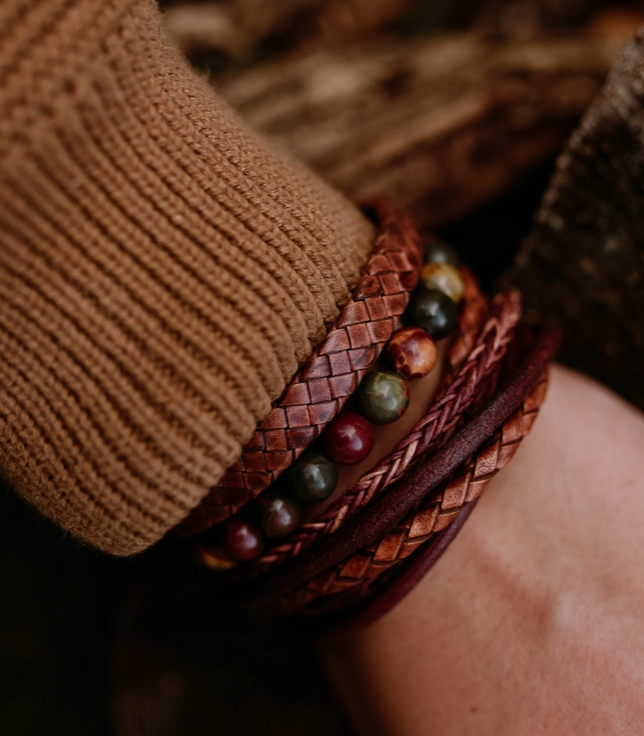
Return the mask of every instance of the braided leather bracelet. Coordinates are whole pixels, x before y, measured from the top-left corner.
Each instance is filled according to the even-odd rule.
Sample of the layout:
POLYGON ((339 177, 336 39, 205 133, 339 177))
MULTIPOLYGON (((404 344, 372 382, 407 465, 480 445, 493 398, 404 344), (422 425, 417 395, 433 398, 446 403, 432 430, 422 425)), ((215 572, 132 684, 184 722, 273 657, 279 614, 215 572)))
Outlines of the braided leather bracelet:
POLYGON ((356 388, 366 371, 374 365, 408 303, 410 293, 416 287, 421 262, 419 236, 411 220, 387 201, 378 199, 364 205, 378 221, 379 231, 374 250, 357 287, 329 332, 295 376, 269 414, 261 423, 244 449, 240 458, 226 473, 221 481, 175 530, 179 536, 193 536, 227 519, 269 486, 320 434, 323 429, 336 415, 356 388))
MULTIPOLYGON (((481 330, 481 317, 488 308, 488 301, 481 293, 472 274, 465 268, 460 269, 432 262, 432 278, 451 276, 450 285, 463 295, 460 317, 451 299, 441 292, 440 310, 447 309, 447 301, 457 328, 457 335, 449 351, 448 368, 444 382, 446 386, 437 410, 427 416, 425 422, 416 427, 417 432, 398 445, 396 453, 388 455, 337 503, 356 508, 367 502, 375 492, 399 476, 432 441, 436 444, 451 429, 458 417, 477 398, 484 398, 485 394, 480 390, 497 367, 509 333, 519 316, 519 299, 515 291, 495 300, 493 312, 501 312, 501 323, 506 329, 491 342, 489 338, 498 324, 498 319, 494 318, 484 331, 492 350, 472 349, 473 340, 481 330)), ((292 550, 295 555, 303 548, 294 532, 302 520, 292 514, 298 511, 284 494, 288 486, 280 488, 274 485, 269 494, 236 518, 214 536, 201 540, 198 548, 200 558, 207 566, 220 569, 237 568, 237 579, 264 572, 267 560, 274 564, 287 557, 283 554, 275 556, 274 550, 292 550), (267 527, 268 513, 282 514, 279 532, 290 535, 283 545, 275 544, 266 556, 251 566, 242 564, 261 552, 259 532, 250 519, 264 512, 263 527, 274 533, 276 526, 267 527)), ((417 352, 412 352, 409 345, 396 347, 396 357, 403 360, 401 369, 418 376, 430 370, 436 358, 436 346, 426 331, 419 328, 403 328, 394 335, 412 335, 417 352), (433 357, 427 363, 425 350, 430 346, 433 357)), ((314 524, 310 542, 336 528, 349 514, 346 507, 337 515, 334 505, 326 515, 327 525, 314 524)), ((323 472, 328 472, 329 460, 318 453, 311 454, 296 463, 290 471, 290 484, 302 468, 317 467, 322 463, 323 472)), ((345 423, 363 425, 361 443, 373 432, 368 423, 352 413, 342 415, 345 423)), ((446 246, 433 244, 427 257, 455 257, 446 246)), ((326 452, 340 449, 344 454, 342 438, 330 448, 328 441, 338 421, 332 423, 326 435, 326 452)), ((330 493, 335 486, 334 471, 330 481, 324 481, 324 492, 330 493)), ((368 455, 371 446, 369 438, 366 450, 368 455)), ((385 375, 376 371, 373 377, 385 375)), ((352 462, 350 457, 339 462, 352 462)), ((396 375, 395 384, 401 380, 396 375)))
MULTIPOLYGON (((388 610, 436 560, 463 523, 486 484, 509 459, 528 432, 545 394, 545 367, 557 341, 554 331, 545 328, 529 355, 499 391, 499 379, 522 351, 514 332, 521 314, 520 299, 515 290, 498 294, 489 305, 467 269, 454 270, 454 254, 434 250, 422 272, 429 291, 419 291, 410 308, 412 324, 419 304, 438 299, 451 304, 451 331, 457 318, 453 303, 465 296, 438 398, 406 437, 323 513, 307 524, 262 528, 271 538, 289 534, 257 559, 261 546, 250 556, 245 548, 225 546, 233 559, 205 544, 198 546, 205 564, 223 569, 238 568, 227 579, 238 601, 265 613, 297 613, 310 619, 339 622, 350 612, 366 622, 388 610)), ((374 256, 350 301, 327 336, 286 389, 233 468, 183 525, 183 533, 196 534, 228 518, 267 488, 290 465, 289 483, 299 482, 300 468, 326 467, 313 452, 294 463, 303 450, 320 435, 370 369, 396 328, 417 280, 420 262, 417 236, 409 220, 380 201, 375 207, 382 229, 374 256)), ((244 518, 289 503, 282 499, 287 486, 281 483, 244 513, 224 525, 225 534, 257 534, 244 518)), ((386 374, 378 369, 362 384, 357 398, 366 416, 385 407, 360 403, 386 374)), ((335 428, 362 418, 349 412, 336 420, 325 435, 325 447, 331 458, 341 447, 329 443, 335 428)), ((386 424, 401 415, 395 413, 385 420, 375 413, 371 421, 386 424)), ((403 352, 398 372, 406 368, 411 354, 403 352)), ((425 374, 410 366, 409 378, 425 374)), ((359 462, 345 457, 340 453, 337 463, 359 462)), ((400 350, 400 337, 387 351, 400 350)), ((298 485, 290 493, 303 493, 298 485)))

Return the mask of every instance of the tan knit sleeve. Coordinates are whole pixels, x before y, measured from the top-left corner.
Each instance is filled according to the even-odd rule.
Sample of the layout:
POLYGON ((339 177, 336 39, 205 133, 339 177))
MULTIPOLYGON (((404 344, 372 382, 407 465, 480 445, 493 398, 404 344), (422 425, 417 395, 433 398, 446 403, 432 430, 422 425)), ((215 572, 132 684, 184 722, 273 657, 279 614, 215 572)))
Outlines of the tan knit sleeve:
POLYGON ((353 206, 300 166, 271 150, 190 70, 164 38, 155 4, 146 0, 5 0, 0 7, 0 470, 23 495, 74 535, 104 550, 125 556, 148 547, 189 513, 233 461, 286 382, 323 335, 354 284, 371 248, 372 228, 353 206))

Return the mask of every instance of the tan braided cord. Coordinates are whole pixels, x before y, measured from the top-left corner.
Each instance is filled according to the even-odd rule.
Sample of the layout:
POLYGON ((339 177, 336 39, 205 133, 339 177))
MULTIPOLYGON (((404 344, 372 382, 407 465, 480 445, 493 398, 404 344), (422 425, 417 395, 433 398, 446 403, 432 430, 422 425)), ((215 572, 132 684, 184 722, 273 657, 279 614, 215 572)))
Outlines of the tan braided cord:
POLYGON ((297 556, 323 536, 333 533, 360 508, 398 479, 428 452, 438 446, 467 412, 475 410, 494 390, 503 359, 521 314, 521 301, 517 290, 510 290, 496 295, 492 303, 490 313, 482 328, 480 320, 475 330, 480 333, 472 345, 473 325, 463 332, 469 343, 469 353, 465 353, 462 340, 457 340, 451 354, 461 361, 459 366, 450 362, 451 379, 444 383, 443 392, 425 415, 393 450, 317 518, 301 527, 285 541, 273 547, 254 564, 253 572, 259 574, 297 556))
POLYGON ((484 444, 432 494, 408 515, 405 520, 389 533, 377 544, 369 546, 281 599, 280 608, 285 613, 301 611, 321 597, 344 592, 375 578, 390 570, 451 523, 466 504, 478 498, 488 483, 513 457, 522 440, 529 434, 546 394, 548 382, 547 369, 537 384, 520 406, 484 444))
POLYGON ((395 329, 417 283, 420 263, 420 237, 411 220, 387 201, 377 200, 367 207, 375 214, 379 224, 379 233, 373 253, 355 290, 325 338, 294 377, 268 415, 257 428, 238 461, 227 471, 221 481, 175 530, 181 536, 193 536, 223 521, 243 507, 278 478, 336 415, 357 387, 365 372, 372 367, 395 329))

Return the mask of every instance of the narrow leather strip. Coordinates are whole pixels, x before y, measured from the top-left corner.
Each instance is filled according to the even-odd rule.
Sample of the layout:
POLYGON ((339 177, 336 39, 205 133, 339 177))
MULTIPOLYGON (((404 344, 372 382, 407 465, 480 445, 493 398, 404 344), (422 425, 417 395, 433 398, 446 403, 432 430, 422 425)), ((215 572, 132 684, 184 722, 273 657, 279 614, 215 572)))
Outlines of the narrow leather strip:
POLYGON ((334 566, 360 549, 377 541, 434 488, 446 478, 480 446, 517 408, 524 398, 537 383, 559 344, 559 330, 552 325, 546 325, 538 337, 527 357, 494 397, 472 417, 454 437, 405 477, 392 485, 388 491, 359 512, 342 528, 273 573, 253 582, 240 591, 239 600, 244 604, 253 606, 277 599, 285 593, 300 586, 334 566))

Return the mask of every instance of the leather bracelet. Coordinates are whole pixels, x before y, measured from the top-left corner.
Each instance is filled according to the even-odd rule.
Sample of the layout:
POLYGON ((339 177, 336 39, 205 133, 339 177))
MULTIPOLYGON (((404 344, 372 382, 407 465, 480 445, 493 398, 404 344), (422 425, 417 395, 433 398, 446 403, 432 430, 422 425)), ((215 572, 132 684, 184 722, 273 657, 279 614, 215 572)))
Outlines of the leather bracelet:
MULTIPOLYGON (((458 340, 452 353, 459 356, 460 364, 453 365, 450 358, 451 375, 444 383, 442 392, 425 415, 393 450, 327 509, 295 532, 286 541, 271 548, 253 564, 252 574, 263 574, 298 556, 306 549, 327 535, 335 533, 356 512, 416 464, 424 454, 436 448, 466 412, 488 397, 484 385, 497 373, 520 316, 520 297, 514 289, 495 296, 488 318, 483 325, 478 324, 478 338, 465 357, 458 340)), ((471 338, 471 309, 463 309, 463 315, 471 338)))
POLYGON ((318 608, 313 614, 306 612, 296 623, 298 627, 307 633, 320 638, 341 637, 355 633, 368 627, 395 607, 425 576, 440 558, 458 534, 474 509, 479 499, 477 498, 464 505, 462 511, 451 524, 428 540, 414 555, 406 559, 396 568, 378 580, 378 586, 373 586, 373 580, 368 581, 368 585, 363 586, 366 590, 351 590, 348 595, 336 595, 329 605, 318 608))
MULTIPOLYGON (((390 569, 386 580, 371 578, 356 595, 336 597, 332 608, 316 612, 315 633, 327 636, 344 636, 367 627, 394 608, 423 578, 436 563, 457 535, 472 512, 481 495, 482 488, 479 481, 475 496, 464 503, 457 517, 445 528, 426 539, 413 555, 403 559, 396 569, 390 569), (319 621, 320 613, 323 618, 319 621)), ((522 417, 531 417, 524 428, 529 432, 544 397, 548 376, 546 372, 538 385, 524 401, 521 410, 522 417)), ((510 442, 515 451, 521 440, 516 435, 517 416, 513 415, 501 428, 501 440, 504 431, 512 437, 510 442)), ((489 471, 483 470, 486 484, 491 478, 489 471)), ((409 529, 413 527, 413 521, 405 525, 409 529)), ((501 468, 495 467, 492 477, 501 468)), ((504 466, 511 457, 505 457, 504 466)), ((475 464, 470 461, 470 468, 475 464)))
POLYGON ((408 303, 410 294, 417 284, 421 260, 419 235, 411 220, 386 200, 376 199, 364 205, 364 209, 373 215, 380 228, 372 255, 354 292, 325 338, 294 377, 268 415, 261 423, 244 449, 240 458, 225 474, 220 482, 175 530, 179 537, 194 536, 227 519, 274 482, 321 433, 324 428, 336 415, 356 388, 366 371, 374 365, 408 303))
POLYGON ((559 341, 559 332, 548 324, 542 331, 528 356, 495 396, 482 408, 444 445, 429 458, 389 488, 386 494, 375 499, 369 507, 363 509, 335 534, 322 540, 295 560, 289 562, 279 569, 248 585, 239 594, 240 602, 256 606, 276 601, 345 560, 360 549, 375 543, 412 508, 423 500, 429 491, 443 481, 481 445, 521 404, 524 398, 538 382, 559 341))
POLYGON ((514 335, 521 311, 519 294, 512 290, 495 296, 485 323, 480 319, 487 306, 468 270, 459 267, 457 256, 445 245, 428 244, 422 275, 423 288, 415 293, 405 320, 415 326, 396 330, 419 274, 418 238, 410 222, 386 204, 378 202, 376 214, 382 227, 376 251, 360 284, 331 331, 289 385, 236 464, 184 525, 184 530, 194 534, 227 519, 271 484, 271 491, 197 544, 202 563, 217 569, 237 569, 226 580, 237 587, 232 596, 251 609, 265 613, 279 612, 326 620, 360 612, 363 621, 392 606, 445 549, 486 484, 506 463, 529 430, 545 393, 537 371, 544 368, 558 341, 554 331, 546 327, 527 357, 500 390, 496 390, 503 371, 523 356, 514 335), (328 498, 338 480, 333 463, 358 463, 368 456, 374 440, 369 423, 386 424, 402 416, 410 400, 404 379, 426 375, 436 361, 436 348, 430 336, 439 338, 453 332, 458 320, 458 338, 452 343, 438 400, 400 443, 314 521, 301 527, 303 511, 290 498, 310 504, 328 498), (382 308, 382 297, 388 290, 385 278, 378 277, 379 293, 368 289, 365 281, 375 276, 373 259, 388 249, 387 233, 399 235, 398 254, 407 256, 403 270, 398 272, 396 308, 382 308), (354 403, 363 416, 348 411, 333 421, 320 442, 298 461, 298 455, 322 433, 374 363, 395 329, 396 334, 386 352, 398 374, 377 369, 361 384, 354 403), (258 559, 265 544, 262 533, 277 542, 258 559), (399 245, 406 237, 412 251, 405 255, 399 245), (330 391, 335 378, 346 393, 330 391), (355 325, 371 337, 362 343, 355 325), (380 313, 366 299, 379 298, 380 313), (459 318, 455 306, 466 294, 459 318), (289 476, 272 485, 288 466, 289 476), (334 375, 335 367, 351 369, 334 375))
MULTIPOLYGON (((406 409, 409 398, 404 378, 411 379, 425 376, 435 365, 437 354, 432 334, 441 337, 454 334, 455 338, 450 347, 446 381, 450 387, 446 392, 439 411, 425 417, 434 424, 408 437, 408 443, 397 447, 397 452, 378 464, 375 475, 366 473, 367 488, 374 492, 402 473, 431 440, 440 441, 441 435, 450 431, 462 410, 486 394, 481 389, 496 370, 506 346, 503 330, 494 330, 498 320, 483 328, 487 341, 493 332, 491 350, 481 353, 480 346, 472 349, 473 340, 481 330, 481 316, 488 307, 488 300, 481 294, 473 274, 459 264, 455 253, 446 245, 430 241, 426 245, 422 288, 415 294, 408 320, 419 320, 424 327, 408 326, 396 330, 387 348, 388 360, 398 373, 377 370, 370 374, 371 383, 361 384, 355 399, 355 411, 364 412, 376 425, 395 421, 406 409), (377 395, 365 402, 365 398, 377 383, 385 388, 385 396, 377 395), (461 372, 450 383, 450 378, 458 367, 461 372), (461 302, 460 314, 455 305, 461 302)), ((255 503, 211 534, 198 541, 197 549, 198 559, 209 568, 235 571, 233 579, 237 581, 261 570, 261 564, 253 564, 253 559, 260 555, 266 538, 297 539, 297 530, 301 528, 303 507, 297 502, 311 503, 326 499, 335 489, 338 477, 333 463, 348 464, 359 462, 369 455, 373 442, 372 427, 365 418, 349 411, 332 422, 325 433, 324 450, 320 446, 293 464, 286 483, 277 483, 255 503)), ((508 333, 516 322, 520 311, 518 293, 510 292, 495 299, 494 309, 498 309, 499 298, 508 302, 506 319, 501 320, 508 333)), ((360 501, 368 502, 369 498, 362 487, 357 489, 360 501)), ((335 526, 342 518, 331 514, 335 526)), ((283 547, 275 543, 271 551, 283 547)))

